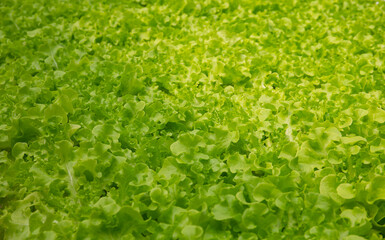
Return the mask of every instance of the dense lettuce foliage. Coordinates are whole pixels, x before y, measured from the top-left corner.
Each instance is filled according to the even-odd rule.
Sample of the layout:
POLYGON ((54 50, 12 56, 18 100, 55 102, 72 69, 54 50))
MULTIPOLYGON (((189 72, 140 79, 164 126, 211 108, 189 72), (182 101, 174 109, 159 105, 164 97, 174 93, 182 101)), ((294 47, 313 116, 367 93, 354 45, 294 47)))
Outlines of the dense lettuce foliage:
POLYGON ((1 0, 0 8, 0 239, 319 239, 372 240, 383 239, 385 226, 385 1, 323 0, 308 1, 212 0, 203 1, 175 0, 80 1, 76 0, 1 0))

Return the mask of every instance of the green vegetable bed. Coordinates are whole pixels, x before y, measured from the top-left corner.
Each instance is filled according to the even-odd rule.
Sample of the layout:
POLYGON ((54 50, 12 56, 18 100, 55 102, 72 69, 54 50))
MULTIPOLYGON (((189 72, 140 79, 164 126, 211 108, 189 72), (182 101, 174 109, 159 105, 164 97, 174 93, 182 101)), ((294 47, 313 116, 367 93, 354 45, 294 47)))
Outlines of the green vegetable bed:
POLYGON ((383 239, 385 232, 385 1, 350 0, 346 1, 328 0, 303 1, 219 0, 196 1, 188 0, 103 0, 0 0, 0 239, 127 239, 244 239, 276 239, 374 240, 383 239))

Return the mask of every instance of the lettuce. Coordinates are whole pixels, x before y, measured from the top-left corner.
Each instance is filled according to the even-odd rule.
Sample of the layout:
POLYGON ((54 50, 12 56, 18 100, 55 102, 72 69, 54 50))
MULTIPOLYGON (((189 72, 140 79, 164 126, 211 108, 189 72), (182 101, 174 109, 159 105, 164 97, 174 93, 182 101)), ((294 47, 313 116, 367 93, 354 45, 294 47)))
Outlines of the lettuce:
POLYGON ((184 0, 76 1, 26 0, 20 1, 2 0, 0 7, 0 239, 344 239, 348 240, 383 239, 385 235, 385 86, 384 1, 284 1, 220 0, 202 1, 184 0))

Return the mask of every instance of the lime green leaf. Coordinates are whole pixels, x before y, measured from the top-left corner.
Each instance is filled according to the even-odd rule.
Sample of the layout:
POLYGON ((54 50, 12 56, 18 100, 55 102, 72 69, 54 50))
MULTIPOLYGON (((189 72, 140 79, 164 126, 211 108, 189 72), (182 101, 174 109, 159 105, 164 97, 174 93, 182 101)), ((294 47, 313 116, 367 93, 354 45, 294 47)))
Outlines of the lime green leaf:
POLYGON ((230 195, 226 195, 221 203, 216 204, 212 209, 212 212, 214 219, 221 221, 233 218, 240 214, 239 212, 240 208, 239 204, 234 196, 230 195))
POLYGON ((291 142, 287 144, 286 144, 281 151, 279 157, 282 158, 289 160, 291 160, 295 158, 296 157, 299 146, 298 145, 296 142, 291 142))
POLYGON ((368 141, 364 138, 360 136, 350 136, 348 137, 342 137, 341 139, 342 143, 347 144, 354 144, 361 141, 365 142, 368 141))
POLYGON ((186 239, 198 239, 203 235, 203 231, 202 227, 194 225, 187 225, 185 226, 184 226, 181 232, 184 237, 186 237, 186 239))
POLYGON ((374 121, 381 123, 384 123, 385 121, 385 110, 378 108, 377 108, 372 112, 371 113, 374 121))
POLYGON ((159 188, 153 188, 150 193, 150 197, 152 201, 161 204, 165 204, 168 200, 168 195, 167 191, 159 188))
POLYGON ((322 178, 322 179, 320 183, 320 192, 322 195, 330 197, 332 199, 337 202, 341 202, 342 200, 342 199, 337 192, 337 185, 338 187, 337 178, 335 175, 329 175, 322 178))
POLYGON ((243 171, 247 170, 247 165, 245 160, 245 156, 237 153, 238 154, 231 155, 227 161, 229 167, 231 172, 235 173, 236 172, 239 170, 243 170, 243 171))
POLYGON ((120 136, 120 134, 116 131, 112 125, 104 124, 100 125, 98 125, 93 128, 92 132, 96 137, 104 142, 105 142, 108 140, 112 141, 113 142, 117 142, 120 136))
POLYGON ((26 143, 19 142, 15 144, 12 149, 12 155, 16 158, 21 158, 24 154, 28 152, 28 144, 26 143))
POLYGON ((94 204, 94 206, 101 209, 108 215, 113 215, 119 212, 120 208, 120 206, 116 204, 116 203, 112 198, 108 197, 102 197, 104 198, 100 198, 100 200, 94 204))
POLYGON ((355 207, 352 209, 346 209, 342 211, 341 216, 342 218, 346 218, 349 219, 352 227, 355 226, 361 225, 361 224, 365 223, 365 221, 367 217, 367 213, 365 209, 361 207, 355 207))
POLYGON ((273 184, 267 183, 261 182, 263 183, 258 184, 253 191, 253 197, 256 201, 261 202, 261 201, 276 198, 280 193, 280 192, 273 184))
POLYGON ((381 176, 375 176, 371 181, 368 188, 368 192, 367 199, 369 203, 372 203, 378 200, 385 200, 385 177, 381 176))
POLYGON ((341 183, 337 188, 337 192, 339 196, 345 199, 351 199, 355 197, 356 195, 356 191, 353 187, 352 184, 346 183, 341 183))
POLYGON ((344 236, 343 240, 364 240, 366 239, 362 237, 357 235, 350 235, 345 237, 344 236))
POLYGON ((263 221, 263 215, 265 215, 269 210, 265 204, 261 203, 254 203, 249 208, 245 210, 242 216, 242 222, 247 229, 253 229, 257 227, 260 222, 258 221, 263 221))
POLYGON ((49 120, 53 118, 57 118, 60 123, 66 123, 67 121, 67 114, 64 109, 60 106, 56 104, 51 104, 53 105, 48 106, 44 113, 46 119, 49 120))
POLYGON ((65 140, 64 140, 56 143, 57 151, 58 154, 64 162, 71 161, 73 158, 73 143, 69 141, 65 140))
POLYGON ((180 155, 180 154, 189 152, 189 147, 183 144, 179 141, 178 141, 174 142, 174 143, 170 145, 170 149, 172 153, 176 155, 180 155))

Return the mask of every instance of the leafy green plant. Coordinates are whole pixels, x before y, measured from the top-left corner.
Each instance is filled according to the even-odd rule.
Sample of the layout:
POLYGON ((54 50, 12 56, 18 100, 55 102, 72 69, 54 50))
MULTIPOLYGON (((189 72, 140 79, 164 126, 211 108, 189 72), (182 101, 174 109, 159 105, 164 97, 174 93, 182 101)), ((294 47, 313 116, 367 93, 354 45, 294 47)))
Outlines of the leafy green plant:
POLYGON ((249 0, 171 1, 158 0, 98 1, 2 0, 0 7, 0 239, 342 239, 346 240, 383 239, 385 232, 385 64, 385 1, 253 1, 249 0))

